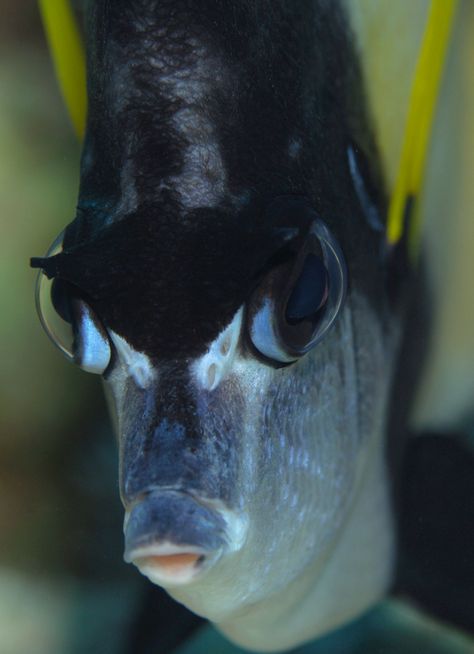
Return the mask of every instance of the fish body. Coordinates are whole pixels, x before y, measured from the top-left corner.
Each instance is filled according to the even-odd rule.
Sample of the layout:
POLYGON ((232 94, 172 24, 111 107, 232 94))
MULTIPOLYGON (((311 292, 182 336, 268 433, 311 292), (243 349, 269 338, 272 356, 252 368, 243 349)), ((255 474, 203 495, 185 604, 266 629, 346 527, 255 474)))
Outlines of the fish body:
POLYGON ((102 373, 117 425, 120 460, 120 491, 125 510, 125 558, 192 610, 216 623, 234 642, 259 651, 282 650, 319 635, 358 615, 385 593, 392 577, 393 525, 385 451, 386 415, 404 305, 388 293, 383 217, 385 209, 384 190, 353 41, 342 4, 320 0, 193 2, 97 0, 89 5, 87 19, 88 83, 89 107, 77 215, 66 230, 61 253, 41 265, 56 282, 56 298, 75 326, 75 360, 87 369, 102 373))

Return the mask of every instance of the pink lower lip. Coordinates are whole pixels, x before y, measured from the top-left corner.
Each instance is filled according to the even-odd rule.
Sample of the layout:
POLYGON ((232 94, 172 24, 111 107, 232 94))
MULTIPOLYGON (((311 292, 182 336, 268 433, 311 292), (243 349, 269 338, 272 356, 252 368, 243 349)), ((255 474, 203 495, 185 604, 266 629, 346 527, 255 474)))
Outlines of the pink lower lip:
POLYGON ((162 543, 157 545, 139 548, 125 555, 125 560, 132 563, 147 577, 154 583, 165 587, 186 584, 196 579, 204 570, 205 566, 202 565, 207 557, 205 552, 168 543, 162 543))
POLYGON ((194 553, 175 553, 177 554, 161 555, 153 555, 138 557, 134 560, 135 565, 140 568, 144 567, 155 568, 167 574, 178 574, 194 567, 202 557, 201 555, 194 553))

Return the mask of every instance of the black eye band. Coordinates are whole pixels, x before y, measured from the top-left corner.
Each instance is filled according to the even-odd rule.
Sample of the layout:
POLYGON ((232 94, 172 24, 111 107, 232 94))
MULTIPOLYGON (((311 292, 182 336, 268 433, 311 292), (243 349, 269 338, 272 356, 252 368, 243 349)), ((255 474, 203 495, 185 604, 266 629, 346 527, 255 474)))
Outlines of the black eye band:
MULTIPOLYGON (((41 269, 48 279, 52 279, 58 275, 57 255, 58 254, 44 257, 34 257, 30 259, 30 265, 32 268, 41 269)), ((62 233, 61 238, 62 240, 62 233)))

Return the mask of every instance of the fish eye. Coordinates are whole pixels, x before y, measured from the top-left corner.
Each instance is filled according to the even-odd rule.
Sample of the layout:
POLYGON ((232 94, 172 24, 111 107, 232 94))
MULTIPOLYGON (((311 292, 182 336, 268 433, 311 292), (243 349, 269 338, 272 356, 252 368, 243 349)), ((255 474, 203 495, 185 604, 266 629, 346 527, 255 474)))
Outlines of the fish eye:
MULTIPOLYGON (((36 308, 41 323, 46 333, 50 339, 66 358, 88 372, 102 374, 108 366, 111 356, 111 349, 107 332, 89 305, 75 293, 71 285, 59 278, 49 279, 41 269, 38 274, 36 285, 36 308)), ((62 251, 62 246, 64 233, 61 233, 51 246, 46 254, 45 258, 54 256, 62 251)))
POLYGON ((347 274, 343 255, 336 240, 322 220, 316 219, 313 223, 306 241, 292 260, 281 265, 275 269, 254 293, 250 301, 248 311, 248 331, 251 343, 259 354, 277 364, 288 364, 294 362, 318 344, 337 318, 343 304, 347 283, 347 274))

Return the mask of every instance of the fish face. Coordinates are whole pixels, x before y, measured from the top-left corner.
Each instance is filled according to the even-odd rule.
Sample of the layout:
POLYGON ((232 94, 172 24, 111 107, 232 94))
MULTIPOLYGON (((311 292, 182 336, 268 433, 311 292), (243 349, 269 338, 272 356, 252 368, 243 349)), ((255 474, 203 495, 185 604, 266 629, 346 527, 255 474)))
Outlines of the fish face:
POLYGON ((249 327, 244 306, 199 358, 154 367, 147 378, 134 374, 133 361, 119 358, 107 379, 118 418, 121 492, 126 512, 125 528, 126 558, 155 583, 162 585, 195 611, 219 623, 282 590, 314 566, 322 570, 346 522, 371 455, 383 431, 384 411, 390 375, 384 346, 386 337, 366 301, 356 295, 346 303, 344 311, 321 345, 288 367, 273 367, 249 352, 249 327))
POLYGON ((216 622, 240 644, 266 650, 294 644, 352 618, 382 594, 389 583, 392 553, 383 451, 385 415, 401 317, 387 299, 382 252, 383 190, 377 198, 368 192, 355 154, 365 151, 369 170, 377 170, 376 152, 370 133, 351 39, 339 3, 301 2, 255 3, 185 3, 172 10, 169 2, 90 2, 88 25, 89 75, 89 113, 77 217, 66 230, 62 252, 40 265, 62 286, 67 306, 80 306, 81 322, 75 322, 75 358, 103 376, 116 423, 120 460, 120 491, 125 510, 125 559, 196 612, 216 622), (99 350, 99 361, 90 355, 89 341, 99 350))

